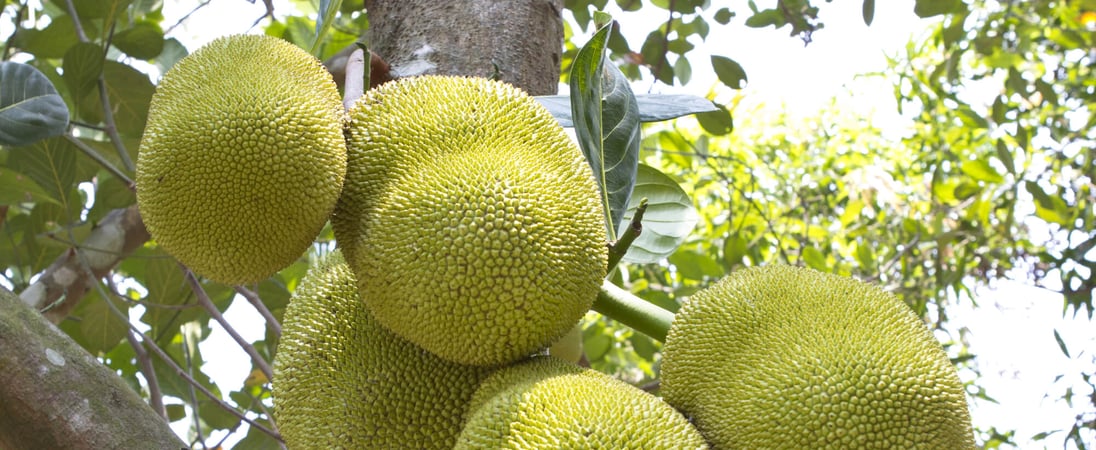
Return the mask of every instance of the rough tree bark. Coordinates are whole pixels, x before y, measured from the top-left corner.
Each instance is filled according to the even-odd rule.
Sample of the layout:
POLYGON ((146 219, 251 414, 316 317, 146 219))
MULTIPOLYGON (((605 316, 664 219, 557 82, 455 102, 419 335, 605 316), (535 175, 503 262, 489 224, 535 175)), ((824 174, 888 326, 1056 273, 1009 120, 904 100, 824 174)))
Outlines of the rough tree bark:
MULTIPOLYGON (((99 278, 108 275, 121 261, 150 239, 135 205, 110 213, 80 246, 83 259, 73 249, 63 254, 17 297, 0 289, 0 417, 0 449, 43 448, 185 448, 166 424, 128 385, 49 322, 60 323, 99 278)), ((371 50, 387 59, 396 77, 427 73, 495 77, 520 87, 533 95, 549 95, 557 92, 562 41, 562 0, 477 0, 462 2, 439 2, 432 0, 366 0, 371 26, 368 37, 371 50)))
POLYGON ((94 449, 127 448, 171 449, 188 448, 176 436, 165 421, 123 380, 13 294, 0 287, 0 372, 4 377, 0 390, 0 447, 7 450, 30 449, 94 449))
POLYGON ((365 0, 370 19, 370 27, 366 35, 369 48, 388 62, 396 76, 427 74, 464 75, 487 77, 493 76, 522 88, 533 95, 551 95, 557 92, 562 45, 562 0, 481 0, 460 2, 428 0, 365 0))

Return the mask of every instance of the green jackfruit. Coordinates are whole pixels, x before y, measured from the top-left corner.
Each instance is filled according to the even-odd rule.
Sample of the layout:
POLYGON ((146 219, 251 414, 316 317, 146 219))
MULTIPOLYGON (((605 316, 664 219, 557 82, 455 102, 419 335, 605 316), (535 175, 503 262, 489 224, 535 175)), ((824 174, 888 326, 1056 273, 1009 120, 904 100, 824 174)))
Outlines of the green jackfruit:
POLYGON ((344 112, 332 77, 315 58, 282 39, 259 35, 236 35, 217 39, 176 63, 163 77, 151 102, 148 121, 139 151, 137 166, 138 203, 145 225, 158 244, 195 272, 229 285, 263 280, 296 260, 311 244, 331 214, 343 183, 346 165, 346 146, 343 134, 344 112))
POLYGON ((299 285, 285 313, 283 333, 274 362, 274 415, 282 435, 290 449, 353 449, 376 448, 409 449, 451 449, 460 430, 461 419, 480 381, 490 373, 487 368, 461 365, 442 360, 386 330, 373 320, 358 294, 354 276, 337 251, 308 272, 299 285))
POLYGON ((425 76, 388 83, 366 93, 350 111, 348 170, 346 184, 332 221, 337 239, 358 279, 360 291, 377 320, 400 335, 449 360, 468 364, 491 365, 508 363, 537 352, 568 331, 592 305, 605 272, 607 253, 599 199, 592 173, 582 154, 547 110, 523 92, 505 83, 475 78, 425 76))
POLYGON ((737 271, 704 291, 694 294, 675 317, 664 347, 661 377, 663 398, 691 418, 715 449, 753 449, 820 448, 829 449, 884 448, 973 449, 973 434, 962 385, 945 352, 924 324, 904 303, 877 287, 848 278, 790 266, 768 266, 737 271))
POLYGON ((708 448, 701 435, 684 416, 657 397, 605 374, 551 357, 537 357, 528 361, 501 369, 484 381, 472 400, 470 413, 455 449, 597 449, 616 450, 700 449, 708 448))

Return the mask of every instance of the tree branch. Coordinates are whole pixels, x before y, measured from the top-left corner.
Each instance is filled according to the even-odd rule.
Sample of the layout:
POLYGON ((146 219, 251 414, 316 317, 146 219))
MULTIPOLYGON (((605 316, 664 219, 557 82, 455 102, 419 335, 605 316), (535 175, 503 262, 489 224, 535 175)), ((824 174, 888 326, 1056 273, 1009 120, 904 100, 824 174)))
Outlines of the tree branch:
POLYGON ((54 448, 139 448, 182 449, 186 448, 164 420, 134 391, 119 377, 13 294, 0 287, 0 372, 5 377, 0 386, 0 447, 8 450, 54 448))
POLYGON ((136 204, 127 208, 114 210, 104 217, 79 247, 64 252, 39 276, 38 280, 19 294, 23 302, 40 311, 50 322, 57 324, 69 314, 79 301, 94 285, 95 279, 104 277, 121 261, 151 238, 142 221, 136 204), (77 252, 82 252, 94 277, 90 276, 84 269, 77 252))

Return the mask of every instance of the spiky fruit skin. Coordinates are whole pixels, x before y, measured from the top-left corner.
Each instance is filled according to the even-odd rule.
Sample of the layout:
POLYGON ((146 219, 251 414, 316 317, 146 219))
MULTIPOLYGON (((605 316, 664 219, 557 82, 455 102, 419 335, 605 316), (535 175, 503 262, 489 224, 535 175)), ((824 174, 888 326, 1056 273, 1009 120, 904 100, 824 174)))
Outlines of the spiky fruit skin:
POLYGON ((274 363, 274 413, 281 434, 290 449, 360 449, 364 448, 451 449, 461 429, 461 419, 480 381, 489 374, 488 369, 444 361, 381 327, 371 316, 359 297, 353 275, 337 251, 310 270, 297 289, 285 313, 283 333, 274 363))
POLYGON ((137 199, 144 223, 159 245, 197 273, 226 284, 250 283, 264 279, 296 260, 313 241, 332 212, 343 183, 346 165, 346 147, 343 132, 344 114, 336 87, 329 73, 315 58, 293 45, 275 37, 256 35, 235 35, 217 39, 176 63, 163 77, 152 100, 137 163, 137 199))
POLYGON ((569 330, 591 306, 605 273, 607 255, 599 198, 591 170, 581 154, 548 111, 523 92, 505 83, 476 78, 425 76, 387 83, 366 93, 350 111, 349 162, 346 185, 333 218, 335 235, 358 279, 360 291, 377 320, 400 335, 449 360, 466 364, 497 365, 515 361, 542 349, 569 330))
POLYGON ((941 346, 923 323, 904 303, 882 289, 853 279, 802 268, 776 265, 736 271, 707 289, 693 295, 676 315, 663 349, 662 392, 664 399, 690 417, 715 449, 748 449, 822 448, 827 449, 878 448, 971 449, 975 444, 962 384, 941 346))
POLYGON ((501 369, 485 380, 473 398, 468 419, 454 449, 458 450, 485 449, 597 449, 614 450, 705 449, 707 445, 700 434, 683 415, 655 396, 607 375, 551 357, 535 357, 528 361, 501 369))

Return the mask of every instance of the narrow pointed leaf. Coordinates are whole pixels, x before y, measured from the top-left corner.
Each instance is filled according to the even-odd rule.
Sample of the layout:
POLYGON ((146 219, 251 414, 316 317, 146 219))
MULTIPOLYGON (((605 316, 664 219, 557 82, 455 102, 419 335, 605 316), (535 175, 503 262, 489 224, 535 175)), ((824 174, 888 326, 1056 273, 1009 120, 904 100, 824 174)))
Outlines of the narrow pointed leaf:
POLYGON ((24 146, 46 138, 63 134, 68 123, 69 113, 64 101, 46 76, 30 65, 7 61, 0 63, 0 145, 11 146, 24 146))
POLYGON ((873 21, 875 8, 875 0, 864 0, 862 7, 862 14, 865 25, 870 26, 873 21))
POLYGON ((681 187, 673 179, 654 168, 640 164, 637 172, 635 188, 624 219, 631 220, 642 198, 648 199, 648 206, 642 221, 642 231, 623 258, 626 262, 644 264, 657 262, 673 253, 695 227, 699 216, 691 200, 681 187))
POLYGON ((310 48, 310 53, 319 56, 321 45, 325 37, 341 7, 342 0, 320 0, 319 13, 317 16, 314 39, 310 48))
POLYGON ((605 52, 612 25, 607 25, 598 30, 588 43, 579 52, 574 61, 570 79, 572 115, 579 144, 592 169, 602 196, 602 203, 605 209, 607 233, 610 239, 615 239, 634 185, 639 147, 639 113, 636 100, 625 78, 613 64, 606 64, 605 52))
MULTIPOLYGON (((719 110, 714 103, 703 97, 679 94, 666 95, 660 94, 641 94, 635 96, 639 112, 639 121, 645 123, 662 121, 693 114, 715 111, 719 110)), ((549 110, 563 127, 574 127, 570 96, 566 95, 537 96, 536 99, 549 110)))

